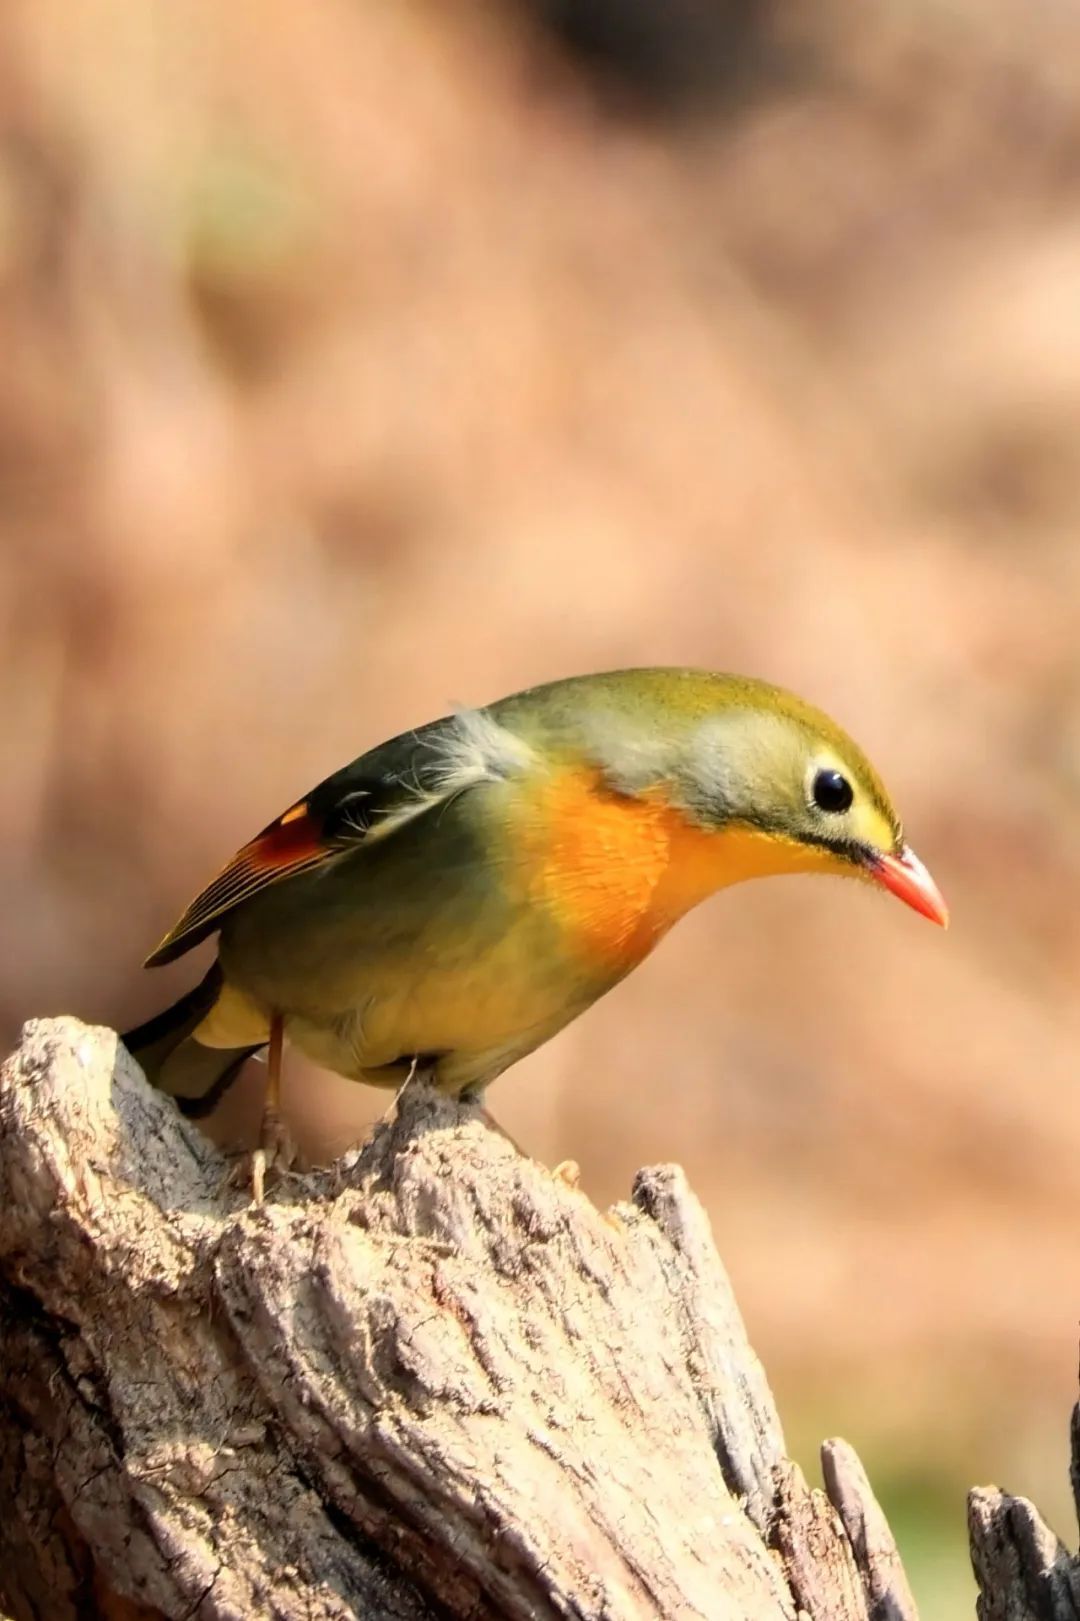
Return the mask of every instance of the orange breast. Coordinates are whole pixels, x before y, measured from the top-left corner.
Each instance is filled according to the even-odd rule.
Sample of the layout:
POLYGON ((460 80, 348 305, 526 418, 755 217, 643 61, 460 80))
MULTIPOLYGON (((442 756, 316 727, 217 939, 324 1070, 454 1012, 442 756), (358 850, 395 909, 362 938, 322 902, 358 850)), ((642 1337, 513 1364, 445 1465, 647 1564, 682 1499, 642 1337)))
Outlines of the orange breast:
POLYGON ((542 786, 533 785, 518 829, 533 895, 552 911, 576 948, 586 957, 616 971, 625 971, 641 960, 681 915, 724 883, 728 864, 718 836, 695 828, 656 796, 634 799, 610 792, 595 773, 567 770, 549 778, 542 786))
POLYGON ((678 918, 717 890, 747 879, 783 873, 847 870, 837 858, 822 848, 739 824, 708 831, 693 824, 657 790, 637 799, 614 794, 596 773, 568 769, 529 787, 528 801, 521 803, 519 837, 531 894, 555 915, 576 951, 606 971, 625 972, 642 960, 678 918))

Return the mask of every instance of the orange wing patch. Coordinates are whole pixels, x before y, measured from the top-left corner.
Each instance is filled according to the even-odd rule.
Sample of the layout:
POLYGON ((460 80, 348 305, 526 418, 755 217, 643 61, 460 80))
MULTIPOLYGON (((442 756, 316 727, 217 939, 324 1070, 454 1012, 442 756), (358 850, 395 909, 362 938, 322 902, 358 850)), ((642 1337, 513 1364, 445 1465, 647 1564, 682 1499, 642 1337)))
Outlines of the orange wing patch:
POLYGON ((225 914, 278 879, 317 867, 334 853, 335 846, 324 841, 322 819, 313 817, 306 802, 301 802, 286 812, 241 849, 215 879, 196 898, 146 961, 145 966, 157 966, 174 960, 218 928, 225 914))

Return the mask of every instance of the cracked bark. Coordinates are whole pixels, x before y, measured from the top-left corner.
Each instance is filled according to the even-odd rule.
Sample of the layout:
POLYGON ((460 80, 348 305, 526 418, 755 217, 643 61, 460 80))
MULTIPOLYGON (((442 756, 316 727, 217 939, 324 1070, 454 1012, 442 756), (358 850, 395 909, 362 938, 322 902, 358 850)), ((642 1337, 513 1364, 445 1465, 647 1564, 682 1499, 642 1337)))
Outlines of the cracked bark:
POLYGON ((31 1023, 0 1079, 0 1604, 15 1617, 368 1618, 372 1621, 538 1621, 555 1616, 594 1621, 913 1621, 915 1613, 893 1541, 856 1457, 842 1442, 826 1447, 826 1493, 811 1489, 790 1460, 764 1374, 748 1343, 703 1212, 676 1167, 640 1171, 630 1201, 603 1212, 486 1127, 477 1109, 415 1090, 365 1147, 330 1170, 291 1182, 258 1211, 228 1186, 219 1154, 145 1082, 112 1033, 65 1019, 31 1023))

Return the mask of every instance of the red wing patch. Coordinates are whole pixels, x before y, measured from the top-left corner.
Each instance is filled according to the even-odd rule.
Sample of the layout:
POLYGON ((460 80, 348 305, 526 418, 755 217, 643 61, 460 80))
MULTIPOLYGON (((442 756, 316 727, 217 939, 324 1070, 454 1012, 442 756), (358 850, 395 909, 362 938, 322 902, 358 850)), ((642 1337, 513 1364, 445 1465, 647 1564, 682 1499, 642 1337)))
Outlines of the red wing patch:
POLYGON ((220 926, 223 917, 244 901, 281 878, 308 870, 327 860, 341 845, 325 842, 323 818, 314 816, 305 801, 292 807, 239 851, 220 874, 200 893, 146 961, 145 966, 157 966, 176 959, 220 926))

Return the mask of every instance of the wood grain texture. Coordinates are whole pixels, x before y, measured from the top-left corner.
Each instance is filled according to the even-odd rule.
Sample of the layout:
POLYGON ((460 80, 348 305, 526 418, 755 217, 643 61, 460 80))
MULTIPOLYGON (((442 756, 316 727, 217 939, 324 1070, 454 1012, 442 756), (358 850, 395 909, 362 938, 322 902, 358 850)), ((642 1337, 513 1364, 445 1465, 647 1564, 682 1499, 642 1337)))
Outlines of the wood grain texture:
MULTIPOLYGON (((977 1612, 980 1621, 1080 1621, 1080 1556, 1073 1555, 1043 1520, 1036 1507, 1025 1498, 1010 1495, 993 1486, 973 1489, 968 1498, 968 1523, 972 1562, 979 1589, 977 1612)), ((1080 1516, 1080 1403, 1073 1408, 1070 1426, 1070 1474, 1075 1508, 1080 1516)))
POLYGON ((969 1495, 968 1516, 972 1560, 979 1591, 977 1610, 979 1621, 1077 1621, 1080 1616, 1080 1563, 1046 1526, 1034 1505, 1024 1498, 1010 1496, 994 1487, 975 1488, 969 1495))
POLYGON ((822 1446, 822 1466, 827 1495, 839 1514, 856 1555, 856 1559, 865 1582, 871 1621, 916 1621, 916 1607, 892 1532, 873 1494, 868 1478, 854 1449, 843 1440, 830 1440, 822 1446))
POLYGON ((65 1019, 32 1023, 0 1076, 0 1601, 17 1617, 144 1617, 519 1621, 571 1616, 586 1621, 907 1621, 915 1615, 891 1539, 856 1458, 833 1443, 828 1500, 790 1463, 764 1372, 751 1350, 701 1208, 676 1167, 640 1171, 629 1201, 602 1213, 577 1189, 520 1154, 471 1107, 414 1087, 368 1143, 329 1171, 286 1182, 261 1210, 247 1207, 215 1150, 142 1077, 112 1033, 65 1019))

